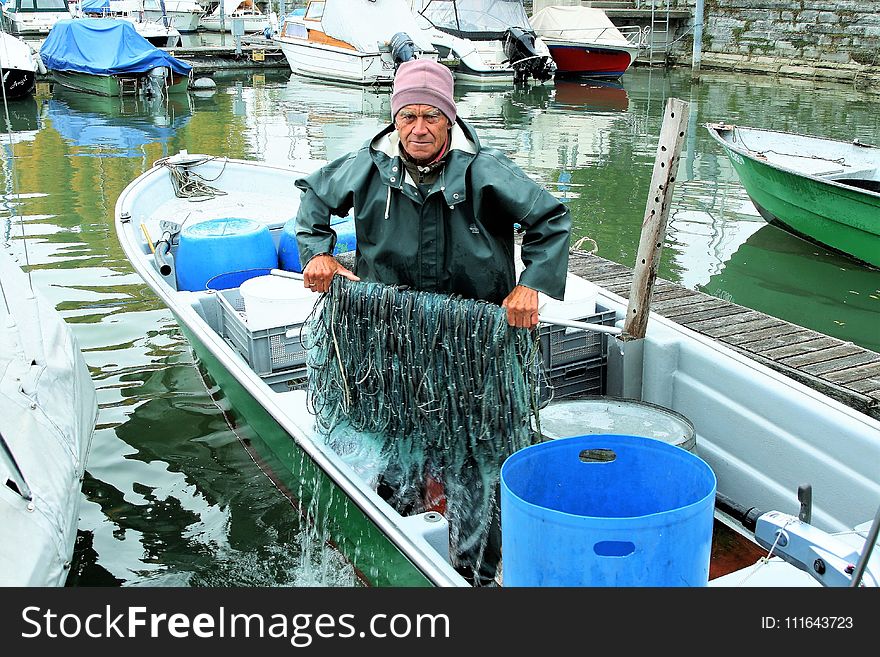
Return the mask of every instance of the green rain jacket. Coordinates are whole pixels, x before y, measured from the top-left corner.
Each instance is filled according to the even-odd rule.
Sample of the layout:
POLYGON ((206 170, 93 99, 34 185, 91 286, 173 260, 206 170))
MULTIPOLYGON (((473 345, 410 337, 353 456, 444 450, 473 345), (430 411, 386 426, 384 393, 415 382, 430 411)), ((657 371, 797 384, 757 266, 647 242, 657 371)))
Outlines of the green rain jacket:
POLYGON ((316 254, 332 252, 337 238, 330 226, 331 215, 343 217, 353 210, 357 248, 355 272, 362 280, 405 286, 424 291, 450 293, 500 304, 517 283, 514 261, 514 223, 525 229, 520 256, 525 266, 518 283, 558 299, 563 297, 567 272, 571 222, 569 209, 531 179, 506 156, 494 148, 481 148, 474 130, 459 118, 451 133, 451 145, 442 174, 423 197, 401 162, 398 134, 391 124, 360 149, 334 161, 295 183, 303 192, 294 226, 302 267, 316 254))

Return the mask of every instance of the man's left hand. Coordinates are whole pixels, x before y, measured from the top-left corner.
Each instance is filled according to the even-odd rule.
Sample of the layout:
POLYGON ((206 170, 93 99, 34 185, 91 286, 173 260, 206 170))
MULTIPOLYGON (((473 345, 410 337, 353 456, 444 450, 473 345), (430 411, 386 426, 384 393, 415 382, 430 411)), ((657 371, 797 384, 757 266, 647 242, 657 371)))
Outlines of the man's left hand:
POLYGON ((506 308, 509 325, 513 327, 533 329, 538 325, 538 291, 521 285, 517 285, 505 299, 502 303, 502 307, 506 308))

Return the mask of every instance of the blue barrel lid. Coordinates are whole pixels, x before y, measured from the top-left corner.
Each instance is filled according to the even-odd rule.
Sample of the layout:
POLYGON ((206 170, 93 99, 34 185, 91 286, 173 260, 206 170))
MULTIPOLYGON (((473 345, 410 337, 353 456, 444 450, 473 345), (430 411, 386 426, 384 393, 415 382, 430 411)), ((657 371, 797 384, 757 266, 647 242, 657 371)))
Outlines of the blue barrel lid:
POLYGON ((253 220, 242 218, 218 218, 190 225, 184 228, 183 232, 192 237, 213 237, 234 234, 248 234, 269 230, 266 225, 253 220))

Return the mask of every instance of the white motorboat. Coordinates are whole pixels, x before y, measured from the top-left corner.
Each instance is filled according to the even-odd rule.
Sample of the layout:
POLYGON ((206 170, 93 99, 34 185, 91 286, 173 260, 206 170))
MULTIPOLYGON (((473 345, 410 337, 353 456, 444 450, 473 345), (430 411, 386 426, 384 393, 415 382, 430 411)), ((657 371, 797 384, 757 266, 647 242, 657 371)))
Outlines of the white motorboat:
POLYGON ((293 72, 299 75, 336 82, 352 83, 362 85, 391 85, 398 63, 414 58, 426 58, 437 59, 437 52, 419 27, 404 0, 322 0, 309 2, 304 12, 296 11, 286 17, 279 32, 272 39, 282 50, 293 72))

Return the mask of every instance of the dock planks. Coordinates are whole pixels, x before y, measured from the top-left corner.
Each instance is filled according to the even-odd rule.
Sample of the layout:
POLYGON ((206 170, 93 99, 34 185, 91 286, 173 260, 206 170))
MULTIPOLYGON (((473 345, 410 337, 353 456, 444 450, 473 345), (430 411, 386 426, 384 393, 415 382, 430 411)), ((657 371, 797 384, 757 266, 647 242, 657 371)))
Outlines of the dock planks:
MULTIPOLYGON (((869 416, 880 419, 880 354, 744 307, 658 278, 655 282, 651 302, 651 311, 706 336, 717 340, 754 360, 869 416)), ((570 271, 628 300, 633 278, 633 269, 586 252, 572 251, 569 261, 570 271)))

